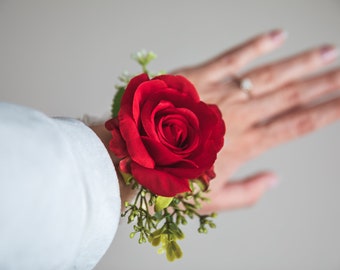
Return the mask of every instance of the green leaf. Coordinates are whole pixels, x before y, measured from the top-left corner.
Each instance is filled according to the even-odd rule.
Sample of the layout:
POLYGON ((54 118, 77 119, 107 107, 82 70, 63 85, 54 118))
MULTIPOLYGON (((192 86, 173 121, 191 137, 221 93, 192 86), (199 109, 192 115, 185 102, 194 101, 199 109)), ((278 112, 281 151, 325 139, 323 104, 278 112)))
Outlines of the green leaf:
POLYGON ((176 258, 176 254, 175 254, 173 249, 172 246, 173 245, 167 244, 166 247, 166 254, 167 260, 171 262, 175 260, 176 258))
POLYGON ((171 262, 177 259, 179 259, 181 258, 183 254, 181 249, 177 243, 176 241, 169 241, 166 246, 166 256, 168 260, 169 261, 171 262))
POLYGON ((158 235, 154 237, 149 237, 149 243, 150 241, 153 246, 158 246, 160 244, 161 240, 161 235, 158 235))
POLYGON ((155 211, 158 212, 169 206, 173 199, 173 197, 169 197, 157 196, 155 206, 155 211))
POLYGON ((113 101, 111 113, 113 118, 117 117, 120 108, 121 102, 122 97, 125 91, 125 87, 123 86, 116 86, 117 90, 118 90, 115 95, 113 101))
POLYGON ((177 243, 178 242, 174 241, 171 243, 172 247, 172 248, 177 259, 180 259, 183 255, 182 251, 180 247, 177 243))

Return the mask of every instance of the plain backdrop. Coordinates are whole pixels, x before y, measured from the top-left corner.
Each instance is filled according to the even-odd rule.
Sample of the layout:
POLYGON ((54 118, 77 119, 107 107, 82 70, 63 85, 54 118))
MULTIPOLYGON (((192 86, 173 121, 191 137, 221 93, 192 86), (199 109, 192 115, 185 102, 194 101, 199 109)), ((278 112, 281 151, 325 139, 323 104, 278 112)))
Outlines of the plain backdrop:
MULTIPOLYGON (((282 48, 252 63, 248 68, 326 43, 340 45, 340 0, 232 1, 200 1, 196 0, 146 1, 22 1, 0 0, 0 100, 31 106, 52 116, 80 117, 84 114, 100 116, 109 110, 117 78, 122 71, 139 72, 139 67, 130 59, 130 54, 144 48, 156 52, 158 59, 149 67, 153 70, 169 70, 203 61, 223 51, 256 34, 276 28, 286 29, 289 34, 288 41, 282 48)), ((114 269, 131 270, 135 269, 162 270, 172 269, 289 270, 335 270, 340 268, 340 124, 336 123, 312 134, 273 149, 242 167, 235 177, 245 176, 264 169, 274 170, 280 177, 279 185, 266 194, 255 207, 222 213, 216 218, 217 228, 204 235, 197 234, 197 219, 185 227, 186 239, 180 242, 184 252, 184 258, 173 263, 168 263, 163 255, 156 254, 156 249, 147 244, 139 245, 136 239, 129 239, 130 228, 123 219, 111 247, 95 269, 99 270, 114 269)))

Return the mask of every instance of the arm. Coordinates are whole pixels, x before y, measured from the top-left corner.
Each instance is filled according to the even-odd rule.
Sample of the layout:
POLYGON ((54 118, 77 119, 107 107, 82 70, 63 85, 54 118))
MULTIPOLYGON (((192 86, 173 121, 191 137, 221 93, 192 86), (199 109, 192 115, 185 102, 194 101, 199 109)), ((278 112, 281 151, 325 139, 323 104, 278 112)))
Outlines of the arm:
POLYGON ((64 119, 51 118, 32 109, 0 102, 0 246, 0 264, 2 269, 92 269, 107 250, 116 232, 120 218, 120 209, 121 203, 115 170, 104 146, 92 130, 79 121, 72 119, 64 119))

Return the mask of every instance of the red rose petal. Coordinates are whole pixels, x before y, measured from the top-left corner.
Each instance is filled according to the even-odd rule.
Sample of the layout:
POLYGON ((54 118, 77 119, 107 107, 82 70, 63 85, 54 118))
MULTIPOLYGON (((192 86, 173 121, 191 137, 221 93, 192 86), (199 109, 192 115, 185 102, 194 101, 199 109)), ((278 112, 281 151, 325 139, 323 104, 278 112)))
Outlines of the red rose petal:
POLYGON ((131 159, 128 157, 125 158, 121 160, 120 160, 119 164, 119 168, 122 172, 126 173, 131 174, 131 167, 130 169, 131 159))
POLYGON ((200 176, 206 169, 197 165, 193 160, 183 160, 170 167, 166 167, 162 168, 162 170, 167 172, 178 177, 181 177, 190 179, 194 179, 200 176))
POLYGON ((138 122, 140 113, 140 108, 144 106, 144 104, 150 97, 151 96, 158 92, 160 92, 167 87, 165 83, 159 80, 155 80, 157 81, 150 81, 144 82, 138 86, 134 94, 133 101, 132 114, 135 121, 138 122))
POLYGON ((125 142, 121 136, 120 132, 117 130, 111 130, 112 138, 109 143, 109 149, 114 153, 116 157, 121 158, 126 157, 128 154, 125 142))
POLYGON ((121 105, 120 110, 126 111, 124 112, 127 113, 132 113, 132 110, 131 110, 133 102, 133 98, 136 90, 138 86, 142 83, 146 81, 149 81, 149 78, 147 74, 143 73, 139 75, 132 78, 127 86, 121 101, 121 105))
POLYGON ((116 128, 117 126, 118 128, 118 120, 117 118, 113 118, 108 120, 105 122, 105 128, 110 131, 116 128))
POLYGON ((187 179, 177 177, 170 174, 166 172, 154 169, 149 169, 141 166, 133 162, 131 164, 131 170, 132 174, 138 183, 139 183, 144 187, 148 189, 153 193, 161 196, 170 197, 176 196, 176 195, 181 193, 190 191, 189 180, 187 179))
POLYGON ((169 146, 173 148, 174 151, 180 151, 184 153, 189 153, 195 149, 199 141, 199 136, 197 132, 199 129, 199 124, 198 120, 196 116, 193 112, 186 108, 168 108, 170 109, 163 110, 158 117, 160 118, 156 123, 156 125, 158 121, 157 129, 157 133, 160 135, 159 138, 162 143, 169 146))
POLYGON ((159 141, 158 135, 156 131, 155 116, 157 112, 171 106, 173 107, 172 103, 165 101, 158 101, 156 102, 151 98, 146 101, 144 105, 141 109, 141 119, 142 125, 147 135, 148 136, 153 139, 157 141, 159 141))
POLYGON ((161 75, 151 79, 154 80, 161 80, 165 82, 167 84, 168 88, 172 88, 191 97, 193 101, 197 102, 200 101, 199 95, 198 94, 194 86, 189 80, 184 77, 180 75, 175 75, 177 76, 171 75, 161 75))
POLYGON ((177 162, 181 161, 186 156, 174 152, 172 151, 161 143, 151 139, 151 138, 146 137, 142 137, 143 142, 148 150, 150 154, 150 156, 154 159, 155 163, 156 164, 160 166, 168 166, 177 162))
POLYGON ((109 148, 118 158, 122 158, 128 155, 125 142, 123 139, 119 130, 118 124, 118 120, 119 119, 115 118, 109 120, 105 122, 105 126, 110 132, 111 130, 112 137, 109 143, 109 148))
POLYGON ((224 135, 226 131, 226 128, 225 123, 222 118, 222 115, 219 109, 216 105, 209 105, 209 108, 215 113, 217 120, 217 122, 214 128, 214 132, 212 134, 212 140, 214 141, 215 149, 218 153, 223 146, 224 142, 224 135))
POLYGON ((154 168, 155 166, 154 160, 150 156, 147 150, 144 145, 140 136, 139 131, 134 121, 129 115, 119 114, 120 132, 126 143, 126 147, 131 159, 143 166, 149 168, 154 168))
POLYGON ((211 180, 215 178, 216 176, 215 172, 214 171, 213 167, 211 167, 211 168, 207 170, 201 175, 197 178, 197 179, 203 183, 206 187, 207 188, 211 180))

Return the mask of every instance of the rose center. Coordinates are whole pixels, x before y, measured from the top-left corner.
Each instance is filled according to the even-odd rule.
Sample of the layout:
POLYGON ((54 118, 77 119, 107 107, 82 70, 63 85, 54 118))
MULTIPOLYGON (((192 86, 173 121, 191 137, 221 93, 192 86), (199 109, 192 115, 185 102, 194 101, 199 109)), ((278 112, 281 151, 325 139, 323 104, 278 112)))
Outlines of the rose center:
POLYGON ((171 107, 167 104, 168 106, 164 109, 158 111, 155 115, 155 129, 159 142, 169 149, 175 153, 180 153, 181 155, 185 155, 189 154, 197 147, 199 140, 199 135, 196 133, 199 129, 199 123, 197 118, 195 114, 190 110, 186 108, 179 108, 171 107))
POLYGON ((179 125, 174 124, 170 123, 172 124, 167 124, 163 126, 162 131, 163 129, 163 136, 166 141, 170 144, 176 147, 181 148, 185 148, 186 144, 187 133, 185 129, 184 131, 182 126, 181 128, 179 125))

